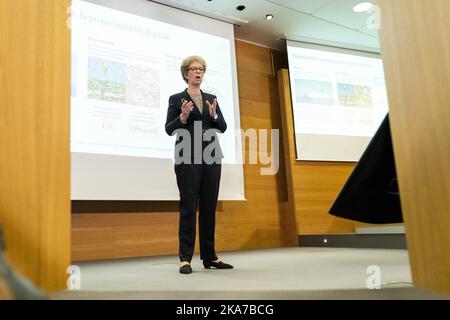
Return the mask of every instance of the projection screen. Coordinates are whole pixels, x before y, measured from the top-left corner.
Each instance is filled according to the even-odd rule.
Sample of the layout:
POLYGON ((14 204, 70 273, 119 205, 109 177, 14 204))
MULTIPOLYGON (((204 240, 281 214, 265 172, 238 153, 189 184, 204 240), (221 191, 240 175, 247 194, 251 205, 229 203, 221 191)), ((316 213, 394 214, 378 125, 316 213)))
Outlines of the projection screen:
POLYGON ((291 41, 287 42, 295 137, 298 160, 339 161, 358 161, 388 111, 388 103, 384 75, 383 64, 379 54, 307 44, 291 41))
POLYGON ((71 195, 73 200, 178 200, 179 196, 174 171, 174 137, 169 137, 164 129, 169 96, 185 89, 186 85, 180 75, 180 64, 185 57, 196 54, 204 57, 208 65, 202 89, 217 96, 219 104, 228 125, 227 131, 218 137, 224 154, 219 200, 245 200, 240 135, 240 124, 233 25, 144 0, 98 0, 86 1, 74 0, 72 4, 71 24, 72 40, 71 134, 72 176, 71 195))

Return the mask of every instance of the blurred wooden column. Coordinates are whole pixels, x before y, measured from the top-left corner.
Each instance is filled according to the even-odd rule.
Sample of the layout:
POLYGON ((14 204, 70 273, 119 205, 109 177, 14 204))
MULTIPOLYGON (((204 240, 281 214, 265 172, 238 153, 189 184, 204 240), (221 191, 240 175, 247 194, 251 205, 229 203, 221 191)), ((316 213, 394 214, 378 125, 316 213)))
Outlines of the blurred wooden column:
POLYGON ((66 25, 71 0, 0 0, 0 221, 5 231, 6 254, 12 266, 23 275, 44 290, 54 291, 66 288, 66 269, 70 262, 70 130, 70 31, 66 25))
POLYGON ((450 294, 450 89, 450 0, 377 0, 381 10, 381 27, 380 32, 382 56, 384 61, 390 108, 390 119, 406 233, 413 278, 416 285, 440 292, 450 294))

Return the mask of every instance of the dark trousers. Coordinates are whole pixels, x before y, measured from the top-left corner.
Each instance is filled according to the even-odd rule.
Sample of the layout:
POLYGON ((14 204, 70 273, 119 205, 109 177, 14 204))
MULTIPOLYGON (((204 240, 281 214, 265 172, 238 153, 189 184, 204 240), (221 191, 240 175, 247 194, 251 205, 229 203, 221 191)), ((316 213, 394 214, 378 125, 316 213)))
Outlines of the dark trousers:
POLYGON ((196 217, 197 205, 199 208, 199 226, 200 256, 201 260, 213 260, 217 259, 215 251, 215 222, 216 208, 220 182, 221 172, 221 164, 206 164, 183 164, 175 165, 175 170, 180 196, 179 243, 179 253, 180 261, 186 261, 190 262, 194 253, 196 233, 196 217))

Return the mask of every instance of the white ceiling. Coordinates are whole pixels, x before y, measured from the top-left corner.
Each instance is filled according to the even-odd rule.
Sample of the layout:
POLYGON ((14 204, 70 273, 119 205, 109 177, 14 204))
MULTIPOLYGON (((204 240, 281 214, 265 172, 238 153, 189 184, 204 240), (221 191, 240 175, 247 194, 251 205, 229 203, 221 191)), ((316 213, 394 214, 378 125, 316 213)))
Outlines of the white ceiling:
POLYGON ((370 14, 353 12, 352 7, 364 0, 210 0, 149 0, 231 23, 235 24, 235 38, 255 43, 280 50, 285 50, 285 44, 284 39, 315 43, 362 50, 368 51, 379 52, 379 46, 378 31, 367 29, 367 24, 370 14), (274 19, 270 21, 265 19, 265 15, 270 13, 274 15, 274 19), (238 5, 243 5, 247 8, 242 11, 235 10, 238 5))

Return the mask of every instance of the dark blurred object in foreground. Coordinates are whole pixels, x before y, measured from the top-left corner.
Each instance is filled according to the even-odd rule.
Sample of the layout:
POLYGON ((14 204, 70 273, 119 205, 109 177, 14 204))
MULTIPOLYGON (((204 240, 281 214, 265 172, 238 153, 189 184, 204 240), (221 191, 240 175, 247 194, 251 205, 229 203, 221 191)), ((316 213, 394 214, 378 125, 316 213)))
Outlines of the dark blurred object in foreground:
POLYGON ((387 114, 362 156, 334 203, 330 210, 331 214, 339 217, 362 222, 375 224, 398 223, 403 222, 397 179, 390 128, 388 115, 387 114))

